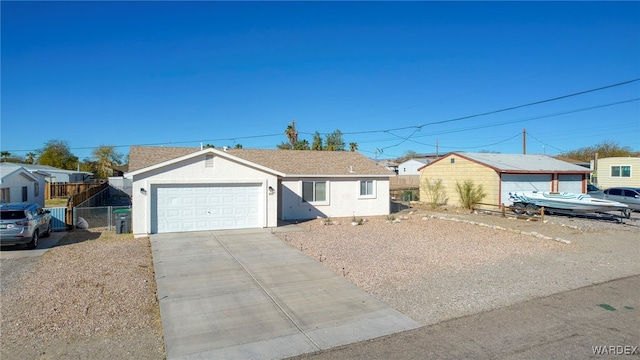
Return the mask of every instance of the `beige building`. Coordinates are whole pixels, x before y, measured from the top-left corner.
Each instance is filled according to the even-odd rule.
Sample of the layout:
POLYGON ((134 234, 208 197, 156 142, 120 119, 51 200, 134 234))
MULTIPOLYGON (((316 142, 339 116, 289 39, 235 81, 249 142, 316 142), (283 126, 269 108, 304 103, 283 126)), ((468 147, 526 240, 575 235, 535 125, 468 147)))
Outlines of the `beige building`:
POLYGON ((586 193, 586 185, 590 169, 543 155, 476 153, 459 152, 448 154, 420 169, 420 198, 422 202, 429 198, 426 193, 426 184, 430 181, 442 180, 448 200, 447 204, 455 206, 460 205, 460 200, 456 190, 456 183, 462 183, 466 180, 472 180, 475 185, 482 185, 486 196, 482 202, 488 204, 498 205, 503 204, 510 206, 509 193, 516 191, 540 191, 586 193))
POLYGON ((640 187, 640 158, 636 157, 612 157, 608 158, 597 159, 597 163, 591 160, 591 168, 593 172, 592 182, 599 187, 603 189, 614 187, 640 187))

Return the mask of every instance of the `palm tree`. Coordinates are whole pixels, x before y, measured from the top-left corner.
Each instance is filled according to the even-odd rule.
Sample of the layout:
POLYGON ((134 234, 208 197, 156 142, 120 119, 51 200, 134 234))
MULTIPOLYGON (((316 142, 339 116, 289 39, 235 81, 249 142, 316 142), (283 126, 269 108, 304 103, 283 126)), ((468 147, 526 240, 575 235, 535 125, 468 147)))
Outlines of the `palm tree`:
POLYGON ((348 145, 350 146, 350 151, 353 152, 358 150, 358 144, 354 142, 352 142, 348 145))
POLYGON ((288 125, 286 130, 284 132, 288 139, 290 144, 290 148, 293 149, 295 145, 298 141, 298 133, 296 129, 295 128, 295 120, 292 120, 291 125, 288 125))
POLYGON ((32 152, 30 152, 26 154, 26 163, 30 164, 34 164, 36 154, 32 152))
POLYGON ((11 154, 10 152, 6 151, 1 151, 0 153, 0 157, 4 163, 5 162, 6 162, 8 158, 11 154))

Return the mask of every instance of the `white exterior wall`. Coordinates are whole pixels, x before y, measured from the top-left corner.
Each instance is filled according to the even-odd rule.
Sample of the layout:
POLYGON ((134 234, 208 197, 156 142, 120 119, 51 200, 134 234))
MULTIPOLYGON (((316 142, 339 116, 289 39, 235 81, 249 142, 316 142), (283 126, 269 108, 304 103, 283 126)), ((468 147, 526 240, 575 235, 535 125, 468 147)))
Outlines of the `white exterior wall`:
POLYGON ((379 178, 287 178, 282 180, 281 189, 281 216, 283 220, 296 220, 332 217, 359 217, 385 215, 390 214, 389 187, 389 180, 386 176, 379 178), (308 203, 302 201, 302 181, 327 181, 327 201, 320 203, 308 203), (374 195, 370 197, 360 197, 360 180, 374 180, 374 195))
POLYGON ((414 159, 411 159, 406 161, 399 164, 398 167, 398 175, 420 175, 419 168, 423 167, 428 163, 424 162, 421 162, 414 159))
POLYGON ((30 202, 38 204, 42 207, 44 207, 44 193, 45 181, 43 177, 36 174, 32 174, 25 170, 20 170, 8 175, 2 179, 0 186, 2 188, 8 188, 10 193, 10 198, 8 202, 22 202, 22 188, 26 186, 27 188, 27 202, 30 202), (38 196, 35 195, 35 189, 37 183, 38 185, 38 196))
POLYGON ((151 189, 152 185, 167 184, 223 184, 246 183, 260 183, 264 195, 261 201, 262 211, 262 222, 264 227, 277 227, 277 193, 269 194, 269 185, 277 190, 277 176, 216 156, 214 158, 213 167, 205 167, 205 154, 159 169, 153 170, 134 176, 132 191, 132 229, 135 236, 147 236, 151 231, 151 189), (146 194, 141 193, 141 189, 146 189, 146 194))

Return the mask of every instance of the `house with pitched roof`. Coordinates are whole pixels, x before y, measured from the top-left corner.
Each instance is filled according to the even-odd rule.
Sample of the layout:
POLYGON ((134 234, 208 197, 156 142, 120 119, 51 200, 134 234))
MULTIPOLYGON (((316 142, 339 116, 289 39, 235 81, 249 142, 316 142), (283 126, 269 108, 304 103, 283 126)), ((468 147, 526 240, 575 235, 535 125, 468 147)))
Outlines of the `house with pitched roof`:
POLYGON ((129 154, 129 171, 124 176, 132 180, 132 229, 136 237, 156 233, 231 229, 276 227, 279 220, 301 220, 322 217, 339 217, 388 215, 390 210, 389 191, 389 177, 395 174, 379 166, 372 160, 357 152, 239 149, 152 147, 133 146, 129 154))
POLYGON ((0 163, 0 202, 8 203, 11 202, 32 202, 44 207, 44 196, 45 176, 48 174, 37 171, 30 171, 20 164, 14 163, 0 163))
POLYGON ((452 152, 433 162, 420 168, 420 200, 428 199, 427 190, 427 183, 442 180, 448 200, 448 204, 455 205, 459 204, 460 200, 456 190, 456 183, 462 183, 466 180, 472 180, 475 185, 482 185, 483 189, 487 196, 483 199, 483 203, 499 205, 500 204, 510 205, 509 193, 516 191, 536 191, 582 193, 586 193, 587 182, 591 170, 587 168, 543 155, 484 153, 452 152))

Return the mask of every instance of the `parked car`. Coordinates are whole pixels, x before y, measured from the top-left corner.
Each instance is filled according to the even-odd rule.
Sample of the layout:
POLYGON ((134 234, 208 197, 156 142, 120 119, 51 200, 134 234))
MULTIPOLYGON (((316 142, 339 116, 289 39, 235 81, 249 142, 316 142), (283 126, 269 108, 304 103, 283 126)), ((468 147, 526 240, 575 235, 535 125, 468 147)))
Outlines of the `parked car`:
POLYGON ((594 197, 604 198, 603 199, 616 201, 628 205, 631 210, 636 211, 640 211, 640 188, 626 187, 613 187, 607 189, 602 192, 602 196, 598 196, 592 195, 594 197))
POLYGON ((596 186, 592 184, 587 184, 587 194, 593 197, 600 198, 604 198, 604 194, 602 190, 596 186))
POLYGON ((26 244, 27 248, 34 249, 38 246, 38 239, 41 237, 46 237, 50 236, 52 231, 51 224, 51 216, 50 211, 42 209, 38 204, 22 202, 24 203, 7 203, 0 205, 0 246, 9 246, 21 244, 26 244))

